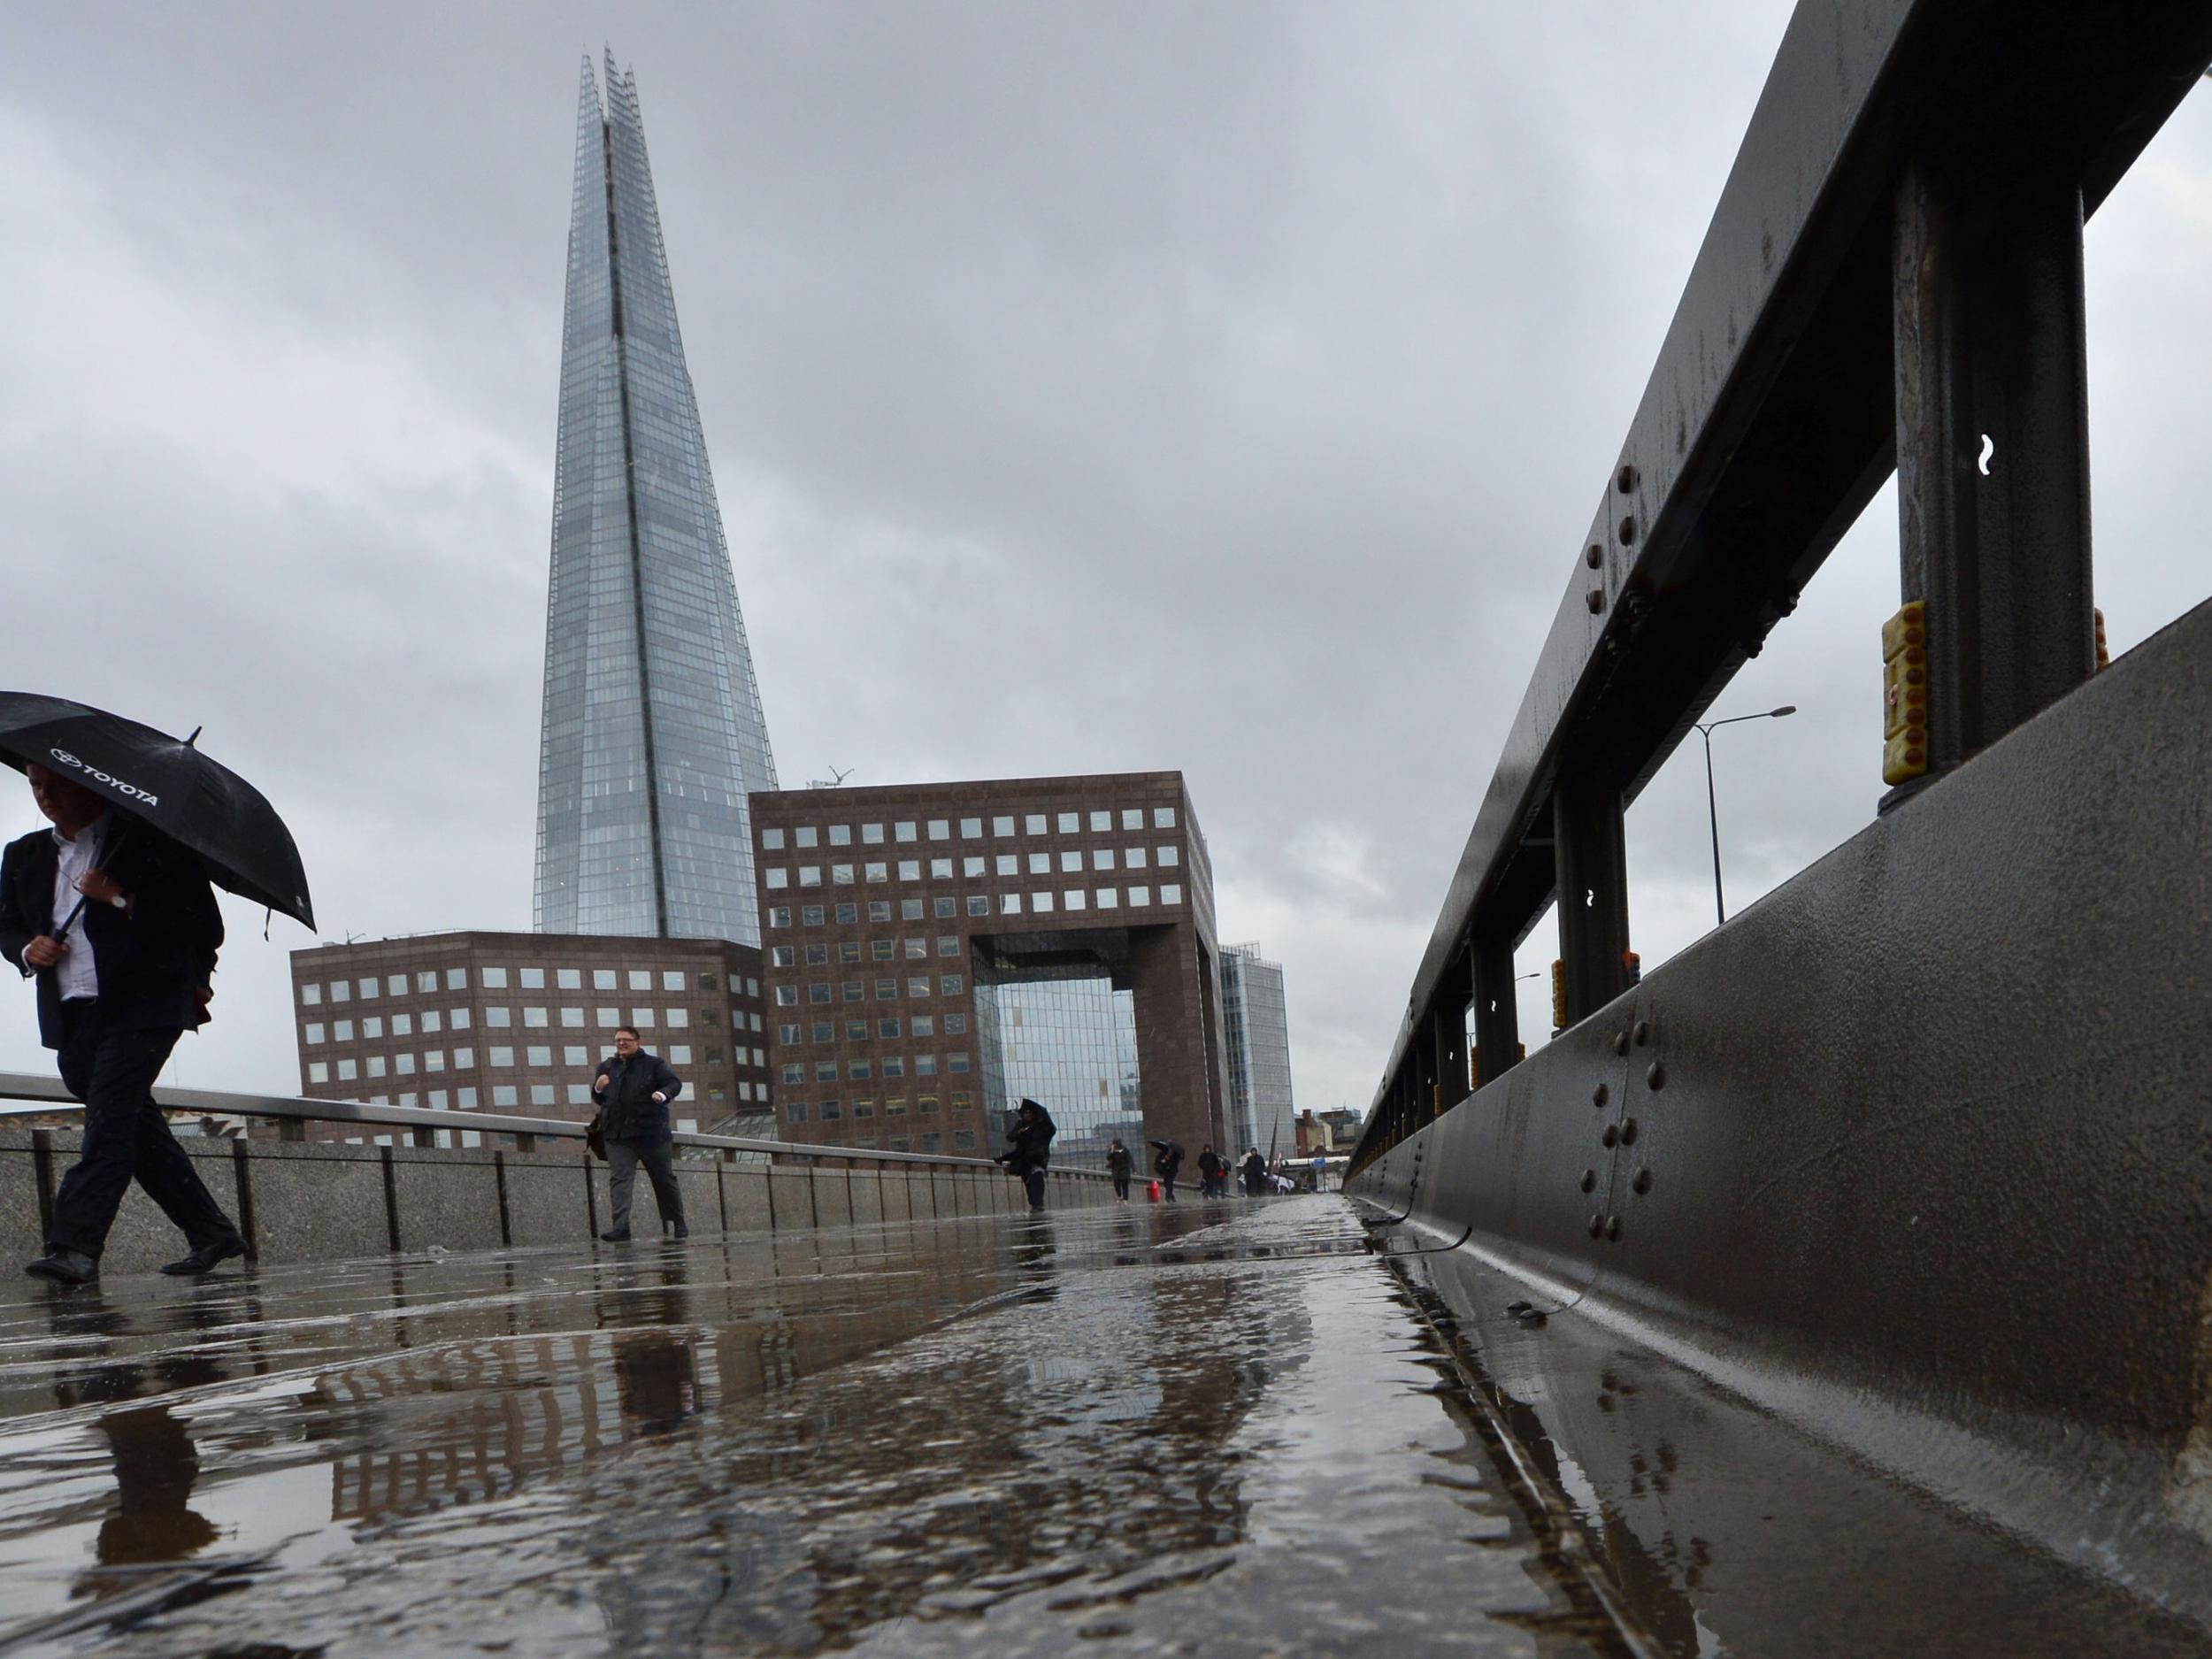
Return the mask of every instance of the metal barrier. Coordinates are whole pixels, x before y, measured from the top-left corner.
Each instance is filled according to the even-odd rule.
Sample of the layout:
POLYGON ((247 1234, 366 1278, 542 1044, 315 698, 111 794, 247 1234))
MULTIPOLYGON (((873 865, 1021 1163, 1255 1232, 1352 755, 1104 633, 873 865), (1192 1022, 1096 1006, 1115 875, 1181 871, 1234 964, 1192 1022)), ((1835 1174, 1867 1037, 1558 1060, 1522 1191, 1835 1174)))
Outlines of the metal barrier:
MULTIPOLYGON (((595 1238, 610 1212, 609 1166, 585 1152, 581 1123, 500 1113, 456 1112, 217 1090, 157 1088, 156 1102, 169 1110, 276 1123, 279 1136, 185 1135, 180 1143, 259 1257, 269 1262, 338 1260, 377 1254, 582 1244, 595 1238), (306 1137, 311 1122, 388 1133, 369 1145, 306 1137), (438 1146, 439 1131, 478 1131, 485 1144, 438 1146)), ((675 1171, 694 1229, 821 1238, 847 1226, 977 1219, 1025 1210, 1021 1186, 995 1162, 978 1157, 824 1146, 680 1132, 675 1171)), ((37 1255, 50 1227, 60 1178, 73 1154, 73 1129, 0 1125, 0 1254, 37 1255)), ((144 1271, 175 1255, 175 1231, 135 1187, 126 1197, 102 1261, 111 1274, 144 1271)), ((51 1078, 0 1073, 0 1096, 63 1112, 82 1110, 51 1078)), ((1053 1203, 1080 1207, 1110 1200, 1107 1179, 1089 1171, 1053 1169, 1053 1203)))
MULTIPOLYGON (((1355 1159, 1358 1168, 1518 1062, 1512 954, 1557 895, 1565 1027, 1581 1021, 1632 984, 1624 829, 1625 809, 1778 621, 1893 469, 1901 480, 1901 592, 1919 635, 1914 715, 1924 768, 1884 804, 1940 779, 2089 677, 2097 666, 2089 552, 2082 227, 2212 60, 2212 10, 2193 0, 2024 7, 2001 0, 1803 0, 1788 27, 1631 426, 1570 565, 1571 575, 1427 944, 1355 1159)), ((1883 774, 1870 728, 1868 781, 1883 774)))
MULTIPOLYGON (((473 1111, 452 1111, 258 1094, 160 1087, 153 1091, 157 1103, 165 1110, 264 1120, 278 1124, 285 1140, 304 1140, 304 1125, 313 1121, 406 1130, 411 1146, 428 1148, 436 1144, 427 1136, 439 1130, 512 1136, 518 1151, 533 1151, 539 1138, 584 1141, 587 1125, 572 1120, 473 1111)), ((973 1171, 999 1171, 995 1160, 954 1155, 820 1146, 679 1131, 672 1135, 675 1145, 732 1155, 755 1155, 774 1163, 817 1162, 944 1166, 973 1171)), ((82 1110, 81 1105, 56 1078, 0 1071, 0 1099, 35 1102, 50 1110, 82 1110)), ((1055 1172, 1104 1181, 1104 1174, 1079 1169, 1055 1172)))

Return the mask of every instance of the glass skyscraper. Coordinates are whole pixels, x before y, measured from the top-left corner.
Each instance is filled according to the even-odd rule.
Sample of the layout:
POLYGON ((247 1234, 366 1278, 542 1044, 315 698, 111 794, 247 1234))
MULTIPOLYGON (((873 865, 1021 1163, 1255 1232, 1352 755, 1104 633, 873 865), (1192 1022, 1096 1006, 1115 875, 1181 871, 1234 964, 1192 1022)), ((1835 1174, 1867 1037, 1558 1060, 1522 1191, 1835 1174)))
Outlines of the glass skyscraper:
POLYGON ((588 58, 582 72, 568 259, 543 704, 534 916, 539 932, 729 940, 759 945, 748 795, 778 782, 678 324, 634 80, 608 56, 604 105, 588 58))
POLYGON ((1261 957, 1256 943, 1226 946, 1221 952, 1225 1035, 1229 1072, 1231 1137, 1238 1150, 1255 1146, 1263 1154, 1287 1156, 1294 1150, 1294 1110, 1283 969, 1280 964, 1261 957))

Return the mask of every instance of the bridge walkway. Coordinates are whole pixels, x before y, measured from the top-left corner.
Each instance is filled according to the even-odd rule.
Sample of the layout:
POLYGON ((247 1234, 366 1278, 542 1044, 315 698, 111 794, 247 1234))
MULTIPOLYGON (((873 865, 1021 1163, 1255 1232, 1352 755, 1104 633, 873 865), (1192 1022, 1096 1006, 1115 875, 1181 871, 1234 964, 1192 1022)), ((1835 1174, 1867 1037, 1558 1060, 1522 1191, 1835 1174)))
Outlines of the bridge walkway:
POLYGON ((12 1286, 0 1316, 0 1654, 467 1655, 1063 1653, 1079 1641, 1110 1653, 1570 1655, 1635 1652, 1468 1406, 1432 1331, 1334 1195, 1083 1210, 613 1247, 417 1256, 259 1269, 198 1284, 125 1277, 76 1294, 12 1286))

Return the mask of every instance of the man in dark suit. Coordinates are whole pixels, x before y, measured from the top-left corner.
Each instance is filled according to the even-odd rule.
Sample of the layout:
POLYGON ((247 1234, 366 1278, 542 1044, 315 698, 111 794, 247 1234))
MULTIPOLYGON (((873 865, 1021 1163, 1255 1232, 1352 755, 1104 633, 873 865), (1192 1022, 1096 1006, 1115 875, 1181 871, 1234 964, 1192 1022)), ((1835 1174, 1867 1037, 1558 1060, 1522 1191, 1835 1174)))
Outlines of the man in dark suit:
POLYGON ((152 1099, 152 1086, 182 1032, 203 1025, 223 926, 208 879, 195 856, 149 825, 110 813, 103 798, 41 766, 27 768, 35 800, 54 827, 17 839, 0 856, 0 952, 35 983, 42 1041, 58 1054, 63 1084, 86 1106, 81 1154, 56 1194, 47 1254, 27 1265, 31 1274, 71 1285, 91 1279, 119 1206, 134 1176, 186 1237, 190 1252, 160 1271, 173 1275, 199 1275, 247 1249, 234 1223, 220 1210, 152 1099), (64 925, 81 900, 74 926, 64 925))
POLYGON ((663 1058, 642 1048, 636 1027, 625 1025, 615 1032, 616 1053, 603 1062, 591 1088, 606 1147, 612 1225, 600 1236, 607 1241, 627 1241, 631 1237, 629 1221, 635 1172, 642 1162, 650 1179, 663 1225, 679 1239, 689 1236, 673 1165, 669 1103, 681 1093, 682 1081, 663 1058))

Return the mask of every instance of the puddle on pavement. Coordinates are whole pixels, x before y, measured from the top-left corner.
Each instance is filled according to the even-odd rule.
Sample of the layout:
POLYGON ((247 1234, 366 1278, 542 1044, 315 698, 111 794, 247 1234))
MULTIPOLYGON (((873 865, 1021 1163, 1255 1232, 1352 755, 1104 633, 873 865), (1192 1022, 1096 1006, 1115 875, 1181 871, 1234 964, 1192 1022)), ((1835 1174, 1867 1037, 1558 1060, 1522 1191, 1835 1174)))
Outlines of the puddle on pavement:
POLYGON ((1092 1210, 602 1253, 533 1252, 283 1271, 184 1290, 148 1281, 93 1295, 25 1299, 0 1313, 0 1548, 12 1653, 183 1655, 245 1649, 348 1655, 1057 1651, 1081 1638, 1141 1653, 1577 1653, 1575 1614, 1467 1424, 1441 1403, 1428 1338, 1335 1199, 1288 1199, 1256 1205, 1092 1210))

